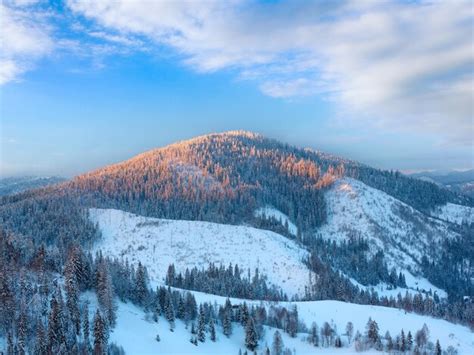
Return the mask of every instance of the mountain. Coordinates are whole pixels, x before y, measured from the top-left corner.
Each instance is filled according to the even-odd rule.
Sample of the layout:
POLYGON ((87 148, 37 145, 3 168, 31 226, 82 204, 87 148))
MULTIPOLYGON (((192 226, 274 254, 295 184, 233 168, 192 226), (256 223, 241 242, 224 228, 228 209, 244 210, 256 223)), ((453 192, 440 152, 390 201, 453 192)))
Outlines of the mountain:
POLYGON ((62 184, 2 198, 0 206, 0 219, 5 226, 38 242, 55 243, 67 237, 89 245, 94 242, 100 232, 87 217, 89 208, 116 209, 142 216, 180 220, 192 220, 239 225, 245 224, 270 230, 297 240, 307 247, 314 248, 314 238, 320 237, 325 240, 354 243, 343 248, 363 248, 361 252, 367 260, 349 270, 347 265, 338 269, 353 276, 365 285, 388 280, 387 271, 392 268, 423 276, 423 263, 439 262, 446 253, 446 244, 465 237, 466 232, 454 222, 463 223, 463 218, 449 220, 449 214, 438 212, 446 206, 464 206, 464 213, 469 215, 473 201, 468 197, 443 189, 432 183, 407 177, 397 172, 382 171, 351 161, 313 150, 293 147, 251 132, 232 131, 218 134, 210 134, 149 151, 125 161, 84 174, 62 184), (379 276, 372 278, 369 266, 379 251, 383 253, 379 276), (268 207, 280 214, 277 218, 256 213, 268 207), (287 217, 286 223, 278 223, 282 215, 287 217))
POLYGON ((470 170, 460 171, 431 171, 421 172, 409 174, 411 177, 427 181, 433 182, 448 189, 452 191, 459 192, 467 195, 474 198, 474 169, 470 170))
POLYGON ((34 189, 51 185, 59 183, 66 181, 66 178, 56 177, 50 177, 28 176, 23 176, 19 177, 0 178, 0 196, 1 196, 19 193, 27 190, 34 189))
MULTIPOLYGON (((197 339, 210 336, 212 324, 227 340, 218 342, 232 351, 244 344, 249 349, 260 339, 259 352, 263 351, 264 330, 285 332, 285 343, 308 342, 297 349, 307 352, 320 341, 330 348, 342 346, 348 351, 364 349, 389 349, 389 339, 376 339, 364 333, 357 340, 344 336, 338 312, 356 312, 359 316, 353 322, 361 332, 364 325, 376 328, 372 320, 361 319, 361 314, 379 317, 384 329, 397 332, 416 319, 417 324, 426 321, 437 336, 450 329, 457 335, 441 338, 445 343, 469 354, 470 345, 455 339, 468 329, 452 322, 474 327, 474 276, 473 199, 432 183, 394 172, 375 169, 360 163, 310 149, 297 148, 250 132, 234 131, 206 135, 146 152, 128 160, 81 175, 63 183, 0 197, 0 347, 8 338, 10 329, 26 323, 59 328, 44 333, 54 334, 64 327, 64 338, 53 339, 51 347, 59 351, 85 345, 77 326, 91 319, 80 297, 89 300, 94 314, 94 329, 123 334, 127 320, 146 330, 146 348, 162 336, 168 337, 158 346, 163 349, 185 336, 192 346, 183 346, 184 352, 197 345, 201 352, 213 345, 197 339), (232 298, 234 304, 218 299, 217 295, 232 298), (398 323, 388 327, 390 317, 397 317, 398 323), (175 335, 163 334, 166 327, 176 331, 175 335), (317 318, 324 309, 329 319, 317 318), (310 326, 316 320, 321 328, 310 326), (54 320, 64 314, 61 323, 54 320)), ((419 330, 419 349, 433 349, 426 330, 419 330)), ((139 349, 127 343, 126 349, 139 349)))

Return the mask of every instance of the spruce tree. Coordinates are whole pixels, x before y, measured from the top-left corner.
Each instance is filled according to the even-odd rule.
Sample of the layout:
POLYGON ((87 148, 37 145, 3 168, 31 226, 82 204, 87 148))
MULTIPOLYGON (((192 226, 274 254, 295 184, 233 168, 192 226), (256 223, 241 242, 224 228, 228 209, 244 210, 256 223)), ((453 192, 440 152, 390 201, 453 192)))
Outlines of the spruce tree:
POLYGON ((197 331, 197 337, 200 342, 204 342, 206 337, 206 325, 205 318, 204 309, 202 305, 200 305, 199 310, 198 322, 197 331))
POLYGON ((283 354, 284 344, 280 333, 277 329, 274 333, 273 337, 272 348, 272 355, 281 355, 283 354))
POLYGON ((83 341, 83 345, 84 349, 88 352, 90 348, 90 332, 89 315, 89 311, 88 304, 86 303, 83 309, 83 321, 82 325, 83 341))
POLYGON ((146 276, 145 270, 141 262, 139 262, 136 273, 135 282, 135 288, 134 292, 137 304, 141 306, 146 307, 146 303, 148 296, 148 292, 146 276))
POLYGON ((106 325, 104 320, 99 311, 97 309, 94 319, 94 355, 103 355, 107 353, 107 342, 106 325))
POLYGON ((410 330, 407 335, 406 345, 406 349, 407 351, 411 351, 411 350, 413 346, 413 337, 410 330))
POLYGON ((210 340, 214 342, 216 341, 216 332, 213 318, 211 318, 209 324, 210 340))
POLYGON ((442 354, 442 350, 438 339, 436 342, 435 349, 435 350, 434 354, 436 355, 440 355, 442 354))
POLYGON ((232 333, 232 307, 229 299, 228 297, 225 303, 223 314, 223 332, 228 338, 232 333))
POLYGON ((245 333, 245 344, 248 349, 252 351, 253 351, 257 348, 258 344, 258 337, 254 324, 253 318, 249 317, 246 322, 245 333))
POLYGON ((166 290, 165 316, 168 321, 170 325, 170 330, 173 331, 175 326, 175 313, 170 290, 166 290))

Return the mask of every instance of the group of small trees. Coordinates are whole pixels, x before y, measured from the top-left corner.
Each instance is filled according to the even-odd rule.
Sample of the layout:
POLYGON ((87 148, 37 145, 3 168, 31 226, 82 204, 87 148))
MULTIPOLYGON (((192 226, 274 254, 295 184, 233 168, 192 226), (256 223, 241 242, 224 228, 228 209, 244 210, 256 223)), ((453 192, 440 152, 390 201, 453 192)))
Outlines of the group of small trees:
POLYGON ((184 274, 176 272, 173 264, 169 266, 166 278, 166 284, 179 288, 204 292, 223 296, 249 299, 253 299, 277 301, 284 301, 288 300, 287 296, 278 288, 273 285, 268 287, 265 276, 261 276, 257 267, 252 277, 249 269, 246 277, 242 275, 242 271, 237 264, 236 266, 229 265, 226 269, 223 265, 217 266, 212 263, 205 269, 199 269, 195 267, 191 270, 187 269, 184 274))

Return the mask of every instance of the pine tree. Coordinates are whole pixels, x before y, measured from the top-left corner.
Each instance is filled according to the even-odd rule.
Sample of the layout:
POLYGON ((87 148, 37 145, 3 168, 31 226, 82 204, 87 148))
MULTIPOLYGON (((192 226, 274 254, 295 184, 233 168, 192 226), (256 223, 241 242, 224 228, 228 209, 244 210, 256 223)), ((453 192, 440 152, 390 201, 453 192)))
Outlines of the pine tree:
POLYGON ((229 298, 227 298, 225 304, 223 312, 223 321, 222 319, 223 325, 223 334, 227 336, 228 338, 232 333, 232 307, 229 298))
MULTIPOLYGON (((69 316, 73 322, 76 334, 77 336, 80 331, 80 315, 78 303, 79 301, 79 289, 74 267, 73 260, 71 260, 72 256, 70 256, 66 265, 65 270, 65 279, 66 301, 66 305, 69 312, 69 316)), ((72 252, 70 255, 74 255, 72 252)))
POLYGON ((310 333, 309 337, 308 338, 309 342, 316 347, 320 346, 319 345, 319 333, 317 324, 314 321, 311 326, 310 333))
POLYGON ((148 297, 148 292, 146 276, 145 270, 142 264, 139 262, 136 273, 135 282, 135 292, 134 292, 137 304, 146 308, 146 305, 148 297))
POLYGON ((200 342, 204 342, 206 337, 206 326, 204 310, 202 303, 199 308, 198 324, 197 329, 197 337, 200 342))
POLYGON ((107 343, 106 324, 98 309, 94 318, 94 355, 103 355, 107 353, 107 343))
POLYGON ((277 329, 274 333, 272 345, 272 355, 281 355, 283 354, 284 344, 280 333, 277 329))
POLYGON ((170 330, 172 331, 174 330, 175 322, 175 313, 173 304, 171 296, 171 291, 167 289, 166 293, 165 304, 165 316, 168 321, 170 325, 170 330))
POLYGON ((84 349, 88 352, 90 348, 90 333, 89 314, 89 310, 87 302, 84 306, 83 313, 83 321, 82 325, 83 341, 83 345, 84 349))
MULTIPOLYGON (((50 311, 48 319, 48 330, 47 334, 48 344, 48 348, 54 351, 56 349, 63 343, 64 336, 63 333, 63 317, 62 312, 61 303, 53 294, 50 304, 50 311)), ((60 289, 57 294, 57 296, 60 296, 60 289)))
MULTIPOLYGON (((18 320, 17 329, 17 339, 18 349, 21 354, 25 354, 27 349, 26 350, 27 333, 28 329, 27 328, 27 317, 24 309, 22 309, 19 316, 18 320)), ((24 303, 24 301, 21 302, 24 303)))
POLYGON ((379 330, 378 325, 376 321, 369 318, 366 328, 367 333, 367 337, 371 346, 373 346, 378 342, 379 338, 379 330))
POLYGON ((393 349, 393 341, 391 336, 388 330, 385 335, 386 348, 387 352, 391 352, 393 349))
POLYGON ((346 334, 348 338, 348 343, 351 344, 354 331, 354 327, 352 322, 348 322, 346 326, 346 334))
POLYGON ((109 326, 114 327, 116 320, 116 307, 114 299, 114 292, 112 282, 110 275, 108 264, 105 260, 101 260, 98 265, 96 278, 97 282, 96 288, 98 301, 100 306, 103 313, 104 321, 106 321, 109 326))
POLYGON ((406 347, 406 339, 405 334, 403 329, 401 330, 400 343, 400 351, 405 352, 407 350, 406 347))
POLYGON ((216 332, 214 322, 214 321, 211 317, 209 324, 210 340, 214 342, 216 341, 216 332))
POLYGON ((244 302, 240 309, 240 320, 243 327, 245 327, 248 319, 249 317, 249 313, 248 308, 246 302, 244 302))
POLYGON ((46 355, 48 350, 46 334, 45 328, 42 321, 39 319, 37 320, 36 339, 35 350, 35 354, 40 355, 46 355))
POLYGON ((411 350, 413 346, 413 338, 410 330, 407 335, 406 345, 406 349, 407 351, 411 351, 411 350))
POLYGON ((258 337, 257 333, 255 329, 254 322, 252 316, 247 319, 245 330, 245 344, 248 349, 252 351, 253 351, 257 348, 258 344, 258 337))
POLYGON ((442 354, 442 350, 438 339, 436 342, 435 349, 435 350, 434 354, 436 355, 440 355, 442 354))
POLYGON ((14 347, 12 332, 10 330, 7 335, 7 355, 13 355, 16 353, 14 347))

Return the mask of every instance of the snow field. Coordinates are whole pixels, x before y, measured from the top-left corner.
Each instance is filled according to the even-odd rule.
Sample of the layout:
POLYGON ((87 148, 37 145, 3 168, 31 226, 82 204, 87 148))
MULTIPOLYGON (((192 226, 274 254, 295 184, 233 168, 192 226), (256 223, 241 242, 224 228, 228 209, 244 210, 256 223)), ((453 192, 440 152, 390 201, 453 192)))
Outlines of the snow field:
POLYGON ((290 297, 295 294, 303 295, 309 276, 309 271, 302 261, 308 256, 308 252, 292 241, 274 232, 243 226, 235 226, 195 221, 170 220, 142 217, 118 210, 108 209, 90 209, 90 217, 93 222, 98 224, 103 236, 94 248, 111 257, 126 258, 132 263, 140 262, 147 267, 151 279, 159 281, 165 276, 169 265, 173 263, 178 272, 184 272, 187 267, 207 268, 210 262, 219 265, 237 264, 245 272, 250 268, 252 275, 257 266, 262 275, 266 275, 270 283, 280 287, 290 297))

